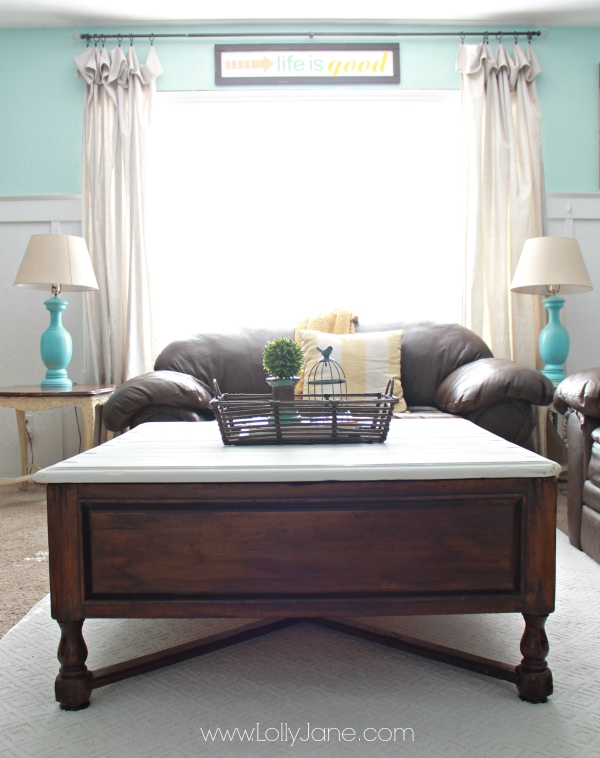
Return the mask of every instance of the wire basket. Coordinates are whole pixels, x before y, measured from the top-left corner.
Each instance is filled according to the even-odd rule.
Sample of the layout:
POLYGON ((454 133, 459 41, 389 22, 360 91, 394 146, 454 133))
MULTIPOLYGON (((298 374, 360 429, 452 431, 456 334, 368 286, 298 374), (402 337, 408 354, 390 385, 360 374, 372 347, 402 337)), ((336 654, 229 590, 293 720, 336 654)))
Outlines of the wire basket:
POLYGON ((267 395, 221 394, 215 382, 216 396, 209 403, 215 415, 224 445, 350 443, 383 443, 387 436, 396 398, 387 387, 386 393, 348 395, 342 399, 317 398, 306 395, 297 395, 293 401, 278 401, 267 395))

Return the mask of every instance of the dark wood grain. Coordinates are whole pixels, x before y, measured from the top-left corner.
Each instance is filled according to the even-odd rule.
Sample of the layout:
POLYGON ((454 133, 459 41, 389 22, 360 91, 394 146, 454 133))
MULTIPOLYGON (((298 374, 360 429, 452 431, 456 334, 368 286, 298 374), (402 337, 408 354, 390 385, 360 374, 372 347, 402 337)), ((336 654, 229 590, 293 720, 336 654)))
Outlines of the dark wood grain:
POLYGON ((105 385, 73 384, 72 389, 49 388, 45 388, 40 385, 19 385, 0 387, 0 396, 13 397, 42 397, 55 396, 80 397, 113 393, 117 385, 105 385))
MULTIPOLYGON (((469 480, 211 484, 49 484, 48 503, 52 613, 63 629, 63 660, 56 694, 64 708, 84 707, 89 698, 89 677, 77 624, 89 617, 229 617, 275 619, 421 614, 519 612, 525 615, 526 627, 521 647, 523 658, 518 668, 455 651, 435 650, 440 660, 463 660, 468 668, 516 681, 521 698, 542 703, 552 688, 542 621, 554 608, 556 484, 554 478, 473 479, 469 480)), ((123 662, 114 672, 90 679, 96 684, 147 669, 145 664, 123 662)), ((147 664, 156 667, 158 655, 147 664)))

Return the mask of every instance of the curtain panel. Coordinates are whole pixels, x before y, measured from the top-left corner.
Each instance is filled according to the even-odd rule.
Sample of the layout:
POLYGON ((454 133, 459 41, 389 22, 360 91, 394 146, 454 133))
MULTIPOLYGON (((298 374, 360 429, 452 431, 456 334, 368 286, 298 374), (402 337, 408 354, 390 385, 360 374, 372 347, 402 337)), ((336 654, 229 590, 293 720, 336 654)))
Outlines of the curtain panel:
POLYGON ((476 45, 460 44, 456 66, 461 75, 465 169, 466 173, 466 206, 464 324, 483 337, 497 357, 509 358, 533 368, 537 363, 537 340, 541 319, 539 298, 510 293, 510 284, 524 243, 529 237, 543 236, 546 230, 544 178, 541 145, 541 115, 535 80, 542 70, 532 45, 528 44, 526 52, 516 43, 512 59, 500 42, 495 55, 486 42, 476 45))
POLYGON ((119 384, 131 377, 152 368, 154 351, 150 301, 150 275, 145 255, 146 239, 145 209, 147 152, 156 80, 162 69, 154 47, 150 47, 145 64, 140 64, 132 44, 126 55, 120 45, 109 52, 104 46, 88 48, 74 59, 78 78, 85 83, 82 196, 83 200, 83 234, 87 241, 99 285, 99 292, 86 297, 88 320, 88 377, 90 381, 119 384))

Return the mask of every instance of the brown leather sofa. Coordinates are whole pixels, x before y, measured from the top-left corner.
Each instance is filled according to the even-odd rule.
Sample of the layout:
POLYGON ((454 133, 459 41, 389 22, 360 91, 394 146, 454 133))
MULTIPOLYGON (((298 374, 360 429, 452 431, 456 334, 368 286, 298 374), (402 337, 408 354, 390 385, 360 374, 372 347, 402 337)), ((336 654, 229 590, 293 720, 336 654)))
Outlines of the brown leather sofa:
POLYGON ((564 415, 563 435, 567 448, 568 479, 567 492, 567 515, 569 541, 600 563, 600 367, 585 370, 570 375, 557 386, 554 401, 555 410, 564 415))
MULTIPOLYGON (((475 333, 457 324, 389 322, 356 326, 356 333, 404 329, 401 352, 401 380, 405 398, 411 412, 426 415, 444 413, 459 415, 508 440, 532 448, 535 423, 534 405, 548 405, 552 402, 553 386, 541 373, 502 359, 495 359, 487 346, 475 333)), ((231 332, 200 334, 170 343, 159 355, 153 371, 130 379, 117 389, 106 404, 104 412, 105 426, 112 431, 120 431, 148 421, 204 421, 214 418, 208 404, 213 396, 213 379, 224 393, 269 394, 262 365, 262 351, 268 341, 280 336, 294 337, 294 327, 264 329, 242 328, 231 332)))

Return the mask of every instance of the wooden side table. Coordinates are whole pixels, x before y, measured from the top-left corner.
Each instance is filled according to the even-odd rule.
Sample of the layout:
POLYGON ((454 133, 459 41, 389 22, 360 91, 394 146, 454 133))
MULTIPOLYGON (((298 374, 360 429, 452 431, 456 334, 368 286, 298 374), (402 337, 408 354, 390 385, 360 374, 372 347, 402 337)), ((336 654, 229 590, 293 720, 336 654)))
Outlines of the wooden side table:
POLYGON ((37 467, 28 463, 27 456, 26 411, 42 411, 71 406, 81 408, 83 423, 82 450, 87 450, 93 446, 97 420, 104 405, 114 390, 116 385, 74 385, 71 390, 45 389, 38 385, 32 386, 12 386, 0 388, 0 407, 11 407, 16 411, 21 453, 21 478, 5 480, 1 483, 10 483, 21 480, 21 490, 27 489, 27 480, 31 478, 37 467))

